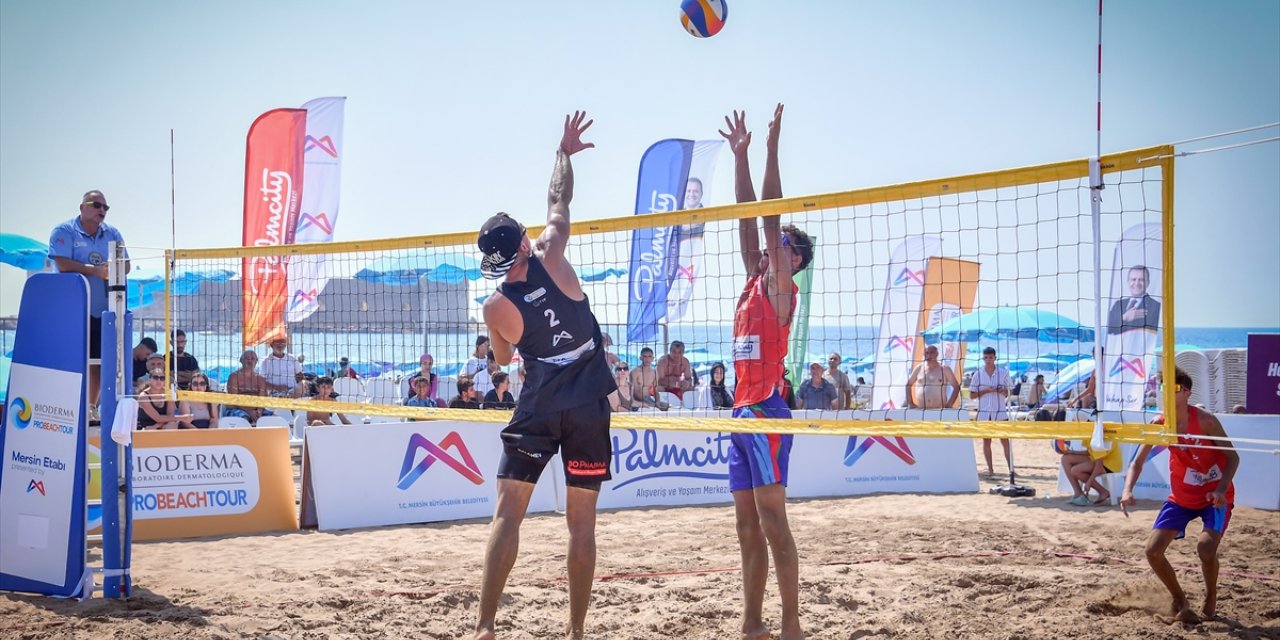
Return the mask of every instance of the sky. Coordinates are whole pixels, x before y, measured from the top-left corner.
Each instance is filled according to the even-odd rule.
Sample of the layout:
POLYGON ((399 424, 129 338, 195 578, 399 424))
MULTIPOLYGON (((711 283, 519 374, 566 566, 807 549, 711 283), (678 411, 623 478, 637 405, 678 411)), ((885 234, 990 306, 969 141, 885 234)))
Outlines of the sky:
MULTIPOLYGON (((177 247, 236 246, 240 244, 245 133, 257 114, 324 96, 347 96, 342 203, 335 239, 342 241, 474 230, 497 209, 537 222, 544 214, 546 188, 564 113, 585 108, 596 121, 586 137, 597 146, 575 157, 574 220, 613 217, 632 212, 637 159, 652 142, 665 137, 713 138, 725 112, 743 108, 758 136, 752 161, 761 169, 764 126, 776 101, 788 105, 780 161, 786 195, 815 194, 1087 157, 1094 152, 1097 16, 1094 2, 947 1, 845 2, 731 0, 726 28, 712 39, 695 39, 681 29, 676 0, 608 3, 577 1, 454 3, 386 2, 0 2, 0 231, 46 240, 52 227, 75 216, 81 193, 101 188, 112 207, 107 220, 121 230, 142 272, 161 272, 160 250, 171 245, 170 128, 175 138, 177 247)), ((1271 0, 1215 3, 1137 0, 1107 4, 1104 24, 1103 153, 1121 151, 1280 121, 1280 4, 1271 0)), ((1280 327, 1280 145, 1274 143, 1178 159, 1176 171, 1176 325, 1280 327)), ((0 317, 17 312, 23 273, 0 266, 0 317)), ((1183 150, 1280 135, 1276 129, 1184 146, 1183 150)), ((720 180, 711 202, 728 201, 729 180, 720 180)))

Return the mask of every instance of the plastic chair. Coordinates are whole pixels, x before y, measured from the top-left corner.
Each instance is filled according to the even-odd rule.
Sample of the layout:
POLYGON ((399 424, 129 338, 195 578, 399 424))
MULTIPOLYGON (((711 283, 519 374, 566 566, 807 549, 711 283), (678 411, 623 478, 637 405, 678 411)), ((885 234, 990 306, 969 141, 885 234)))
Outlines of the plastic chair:
POLYGON ((333 391, 339 395, 339 400, 343 402, 364 402, 366 397, 364 386, 359 379, 345 377, 340 377, 334 380, 333 391))
POLYGON ((263 416, 256 422, 256 427, 284 427, 289 428, 291 425, 289 420, 283 416, 271 415, 269 416, 263 416))
POLYGON ((238 416, 226 416, 218 418, 218 428, 239 428, 250 427, 252 426, 249 421, 242 417, 238 416))
POLYGON ((368 402, 374 404, 400 404, 404 396, 397 396, 397 387, 395 382, 386 378, 375 378, 367 381, 365 385, 365 391, 368 402))

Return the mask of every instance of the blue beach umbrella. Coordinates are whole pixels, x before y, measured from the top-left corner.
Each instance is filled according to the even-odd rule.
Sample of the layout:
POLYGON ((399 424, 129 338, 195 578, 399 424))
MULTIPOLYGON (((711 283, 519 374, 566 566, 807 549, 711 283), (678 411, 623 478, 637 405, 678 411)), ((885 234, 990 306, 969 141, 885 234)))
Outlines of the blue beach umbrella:
POLYGON ((921 334, 928 345, 940 342, 968 342, 1028 339, 1056 343, 1093 341, 1095 336, 1094 329, 1081 326, 1077 321, 1053 312, 1033 307, 1018 307, 987 308, 959 316, 921 334))
POLYGON ((1082 382, 1086 381, 1092 377, 1095 369, 1093 358, 1083 358, 1068 366, 1059 373, 1053 384, 1046 392, 1043 403, 1047 404, 1055 402, 1063 398, 1082 382))
POLYGON ((43 269, 50 249, 47 244, 27 237, 5 233, 0 233, 0 263, 7 264, 29 271, 37 271, 43 269))
POLYGON ((420 280, 424 277, 431 281, 449 284, 459 284, 467 280, 477 280, 481 277, 479 260, 469 255, 457 253, 445 253, 426 255, 419 253, 407 253, 399 252, 380 257, 356 273, 355 277, 362 280, 396 286, 417 286, 420 280))

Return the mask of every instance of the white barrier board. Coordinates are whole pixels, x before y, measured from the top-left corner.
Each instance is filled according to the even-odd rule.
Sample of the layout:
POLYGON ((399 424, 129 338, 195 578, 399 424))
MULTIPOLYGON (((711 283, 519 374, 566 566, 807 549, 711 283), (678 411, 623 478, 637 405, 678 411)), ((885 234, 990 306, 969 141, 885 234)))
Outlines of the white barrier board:
MULTIPOLYGON (((323 530, 491 517, 496 503, 496 472, 503 448, 498 431, 492 424, 443 421, 387 423, 337 427, 311 427, 306 430, 306 446, 315 498, 318 527, 323 530)), ((554 510, 556 494, 549 485, 555 481, 553 469, 548 468, 530 500, 529 512, 554 510)), ((558 459, 553 459, 549 465, 559 465, 558 459)))

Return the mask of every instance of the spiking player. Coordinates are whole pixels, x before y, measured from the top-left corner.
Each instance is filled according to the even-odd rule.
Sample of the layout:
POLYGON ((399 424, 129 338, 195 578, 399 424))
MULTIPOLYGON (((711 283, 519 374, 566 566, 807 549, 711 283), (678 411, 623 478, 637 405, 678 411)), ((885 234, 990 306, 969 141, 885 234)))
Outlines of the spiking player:
MULTIPOLYGON (((788 406, 775 390, 782 377, 797 289, 792 276, 806 268, 814 256, 810 237, 793 225, 781 226, 778 214, 761 218, 766 248, 762 253, 755 217, 739 219, 740 252, 749 277, 735 309, 733 354, 737 381, 733 416, 745 418, 791 418, 788 406)), ((798 609, 798 555, 785 510, 785 495, 792 435, 733 433, 729 468, 743 566, 744 602, 742 631, 745 639, 769 638, 770 634, 762 619, 762 606, 771 549, 782 603, 782 639, 791 640, 803 638, 798 609)), ((734 112, 732 120, 726 115, 727 131, 719 131, 728 141, 735 157, 735 190, 738 203, 756 201, 746 153, 752 137, 745 124, 745 113, 734 112)), ((768 128, 766 166, 761 196, 766 199, 782 198, 777 150, 784 106, 778 103, 768 128)))
POLYGON ((486 556, 475 639, 492 640, 498 602, 517 555, 520 528, 534 488, 547 462, 559 449, 563 460, 567 487, 566 519, 570 536, 567 560, 570 614, 568 638, 582 637, 595 566, 595 527, 597 499, 602 482, 612 478, 608 468, 611 455, 609 394, 617 388, 607 362, 602 334, 574 268, 564 255, 570 233, 569 206, 574 191, 570 155, 595 145, 581 142, 581 134, 592 124, 581 111, 566 117, 548 195, 547 225, 537 239, 530 243, 523 226, 504 213, 495 214, 482 226, 477 245, 484 255, 480 271, 489 279, 505 278, 483 306, 493 356, 500 365, 508 365, 517 347, 523 358, 527 374, 510 424, 501 432, 505 450, 498 470, 498 497, 486 556))

